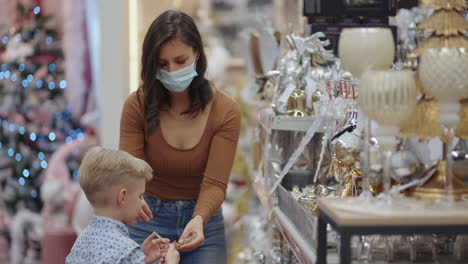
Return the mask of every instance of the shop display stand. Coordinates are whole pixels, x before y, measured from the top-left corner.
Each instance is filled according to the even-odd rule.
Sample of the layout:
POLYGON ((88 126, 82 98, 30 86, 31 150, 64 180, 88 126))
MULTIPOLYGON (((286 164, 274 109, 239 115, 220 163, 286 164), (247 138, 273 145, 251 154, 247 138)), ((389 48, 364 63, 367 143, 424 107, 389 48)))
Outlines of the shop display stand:
MULTIPOLYGON (((290 246, 299 263, 304 264, 311 264, 316 263, 317 258, 315 249, 316 242, 313 234, 315 225, 313 216, 299 205, 289 192, 280 185, 273 196, 268 196, 268 189, 265 182, 266 178, 271 177, 268 175, 263 175, 259 172, 255 171, 249 161, 247 161, 250 176, 252 183, 252 187, 256 195, 272 220, 275 221, 282 235, 290 246)), ((302 117, 272 116, 271 119, 267 118, 260 119, 260 122, 265 130, 306 131, 314 121, 314 117, 302 117)), ((333 264, 337 258, 335 253, 329 252, 329 259, 333 264)))
POLYGON ((273 208, 273 214, 281 232, 289 244, 300 263, 314 263, 317 258, 315 250, 316 246, 316 237, 315 233, 316 227, 315 218, 308 212, 294 199, 290 193, 280 185, 277 190, 277 206, 273 208))
MULTIPOLYGON (((273 214, 280 231, 290 246, 296 257, 301 264, 311 264, 315 263, 316 257, 315 251, 313 249, 302 235, 286 214, 278 207, 273 207, 273 214)), ((312 228, 312 226, 309 227, 312 228)))
POLYGON ((362 210, 353 210, 352 202, 353 199, 358 202, 358 198, 350 198, 346 199, 336 198, 320 198, 318 204, 318 232, 317 255, 317 263, 322 264, 327 262, 327 224, 330 224, 340 235, 339 255, 341 264, 351 263, 351 237, 354 235, 359 235, 380 234, 384 235, 438 234, 468 234, 468 211, 456 209, 444 209, 443 212, 435 212, 433 208, 420 208, 415 211, 407 211, 403 214, 400 210, 395 212, 389 211, 369 212, 367 213, 362 210), (346 209, 346 203, 350 204, 346 209))
MULTIPOLYGON (((307 238, 303 237, 297 226, 293 223, 288 214, 284 212, 273 202, 273 198, 268 196, 267 190, 262 182, 262 178, 257 175, 252 177, 252 182, 253 190, 263 206, 271 217, 277 224, 282 235, 287 241, 295 255, 301 264, 314 264, 316 259, 315 249, 310 244, 307 238)), ((307 228, 313 229, 313 226, 308 226, 307 228)))

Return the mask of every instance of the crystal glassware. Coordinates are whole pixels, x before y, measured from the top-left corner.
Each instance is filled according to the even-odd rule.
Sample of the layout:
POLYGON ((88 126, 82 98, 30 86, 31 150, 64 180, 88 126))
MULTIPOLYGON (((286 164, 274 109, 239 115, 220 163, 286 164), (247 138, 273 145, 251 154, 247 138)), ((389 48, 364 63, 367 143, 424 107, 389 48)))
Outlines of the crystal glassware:
MULTIPOLYGON (((440 48, 438 49, 427 49, 422 53, 419 71, 419 75, 422 84, 426 92, 433 96, 439 101, 441 114, 440 119, 444 133, 444 141, 445 145, 444 149, 451 150, 454 137, 454 132, 459 122, 460 100, 464 98, 468 97, 468 50, 464 48, 440 48)), ((450 155, 450 151, 445 151, 444 159, 447 161, 445 185, 446 197, 446 201, 451 202, 454 200, 453 193, 454 193, 453 182, 453 163, 450 155)))
POLYGON ((370 235, 369 238, 370 245, 369 250, 369 260, 374 261, 383 261, 388 262, 390 261, 391 253, 391 245, 389 239, 389 237, 385 235, 370 235))
POLYGON ((383 178, 385 197, 389 198, 391 181, 391 155, 393 150, 397 143, 396 137, 399 131, 399 125, 411 115, 416 106, 416 87, 412 71, 380 70, 382 71, 366 71, 362 76, 360 86, 359 105, 368 118, 377 121, 379 125, 376 131, 378 141, 384 156, 383 178))
POLYGON ((459 261, 460 263, 464 263, 461 261, 467 261, 468 263, 468 251, 466 250, 468 247, 468 235, 462 234, 458 234, 455 240, 454 249, 454 255, 457 261, 459 261))
POLYGON ((390 249, 390 259, 392 262, 395 261, 409 261, 410 259, 411 254, 410 249, 410 244, 409 237, 404 235, 394 235, 396 236, 391 236, 389 239, 391 244, 390 249))
MULTIPOLYGON (((393 37, 391 32, 388 28, 368 27, 358 27, 354 28, 346 28, 341 31, 338 47, 339 56, 344 70, 349 71, 355 78, 358 83, 362 73, 367 70, 384 70, 389 68, 393 61, 395 54, 395 46, 393 37)), ((363 175, 362 192, 361 196, 367 199, 372 196, 369 187, 369 160, 370 120, 364 118, 364 157, 362 161, 363 169, 363 175)))
POLYGON ((395 46, 391 30, 387 28, 367 27, 369 28, 359 27, 357 28, 347 28, 343 29, 340 35, 338 50, 340 59, 344 69, 350 72, 354 77, 359 78, 364 71, 371 70, 384 70, 389 68, 394 60, 395 52, 395 46))
POLYGON ((427 235, 413 235, 409 237, 410 243, 410 260, 413 262, 433 262, 436 258, 436 250, 433 241, 432 237, 427 235))

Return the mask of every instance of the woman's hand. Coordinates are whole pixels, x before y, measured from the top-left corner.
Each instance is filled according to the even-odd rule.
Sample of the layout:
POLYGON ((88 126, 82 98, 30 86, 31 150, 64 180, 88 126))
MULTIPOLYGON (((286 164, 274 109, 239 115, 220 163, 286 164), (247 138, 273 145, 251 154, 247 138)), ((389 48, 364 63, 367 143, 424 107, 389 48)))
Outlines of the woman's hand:
POLYGON ((148 236, 142 244, 141 247, 145 255, 145 263, 152 263, 156 261, 162 257, 166 254, 168 245, 169 243, 169 239, 160 239, 154 240, 156 233, 153 232, 153 233, 148 236))
POLYGON ((189 251, 198 248, 204 244, 204 231, 203 233, 204 221, 201 216, 197 215, 187 224, 185 228, 183 233, 178 242, 181 244, 180 251, 189 251))
POLYGON ((142 200, 142 206, 141 208, 138 216, 138 220, 148 222, 153 218, 153 215, 146 202, 143 197, 142 200))

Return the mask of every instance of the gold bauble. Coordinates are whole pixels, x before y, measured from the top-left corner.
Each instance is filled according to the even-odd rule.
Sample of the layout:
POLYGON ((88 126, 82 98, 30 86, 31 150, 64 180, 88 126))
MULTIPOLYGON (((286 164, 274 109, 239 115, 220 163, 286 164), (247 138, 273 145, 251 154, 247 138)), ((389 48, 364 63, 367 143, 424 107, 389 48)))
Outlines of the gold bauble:
POLYGON ((294 91, 288 100, 287 113, 289 116, 298 117, 303 117, 308 116, 306 109, 306 97, 304 91, 300 89, 295 89, 294 91))

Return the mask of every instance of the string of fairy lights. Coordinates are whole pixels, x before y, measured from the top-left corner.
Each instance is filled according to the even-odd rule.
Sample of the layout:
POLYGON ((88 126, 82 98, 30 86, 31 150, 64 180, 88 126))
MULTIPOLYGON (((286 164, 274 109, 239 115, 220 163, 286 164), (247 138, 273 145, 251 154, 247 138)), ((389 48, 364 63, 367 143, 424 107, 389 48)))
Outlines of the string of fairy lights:
MULTIPOLYGON (((3 131, 8 133, 8 135, 16 134, 17 137, 22 137, 31 143, 42 142, 46 142, 51 143, 56 142, 58 137, 65 137, 65 144, 70 144, 75 140, 83 141, 85 138, 85 134, 81 128, 70 130, 67 135, 56 134, 56 132, 51 132, 48 134, 43 134, 36 132, 29 131, 24 126, 15 124, 15 123, 5 119, 0 119, 0 124, 3 131)), ((23 162, 23 155, 17 150, 0 140, 0 152, 3 153, 12 160, 19 164, 19 163, 23 162)), ((48 165, 48 158, 52 154, 39 151, 33 160, 28 160, 31 164, 32 169, 47 169, 48 165)), ((30 169, 26 168, 21 171, 21 175, 18 175, 17 180, 20 185, 25 185, 27 180, 32 175, 30 169)), ((34 199, 37 195, 37 190, 32 190, 31 194, 34 199)), ((74 170, 71 175, 76 179, 78 171, 74 170)), ((60 112, 56 115, 62 114, 60 112)))

